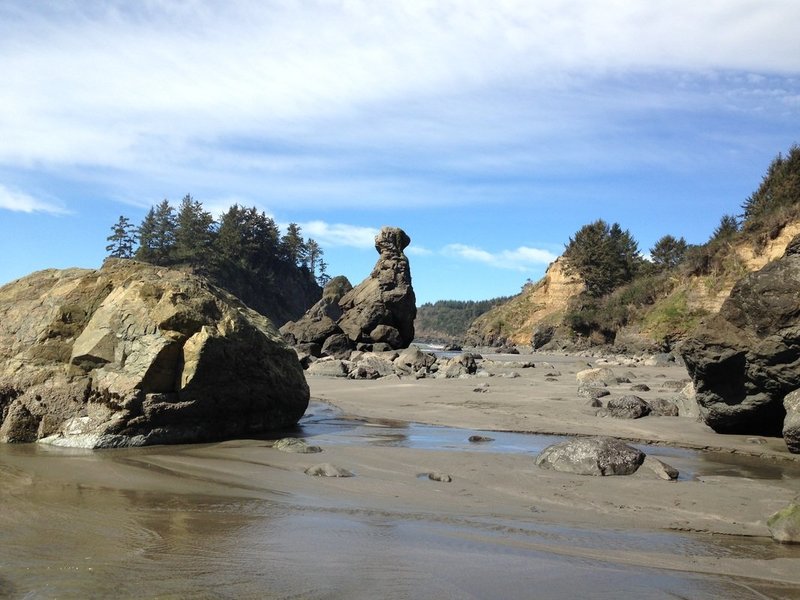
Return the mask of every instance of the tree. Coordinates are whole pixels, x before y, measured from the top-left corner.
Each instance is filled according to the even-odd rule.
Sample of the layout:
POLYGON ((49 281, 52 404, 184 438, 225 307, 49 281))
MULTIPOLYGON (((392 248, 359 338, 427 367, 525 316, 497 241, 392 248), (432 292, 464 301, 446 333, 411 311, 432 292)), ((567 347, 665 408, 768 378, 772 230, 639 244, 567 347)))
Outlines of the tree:
POLYGON ((191 196, 187 194, 182 200, 179 206, 176 220, 175 243, 175 251, 177 259, 197 263, 201 263, 207 260, 214 238, 214 226, 215 222, 211 214, 203 209, 202 204, 198 201, 193 200, 191 196))
POLYGON ((315 274, 320 261, 322 260, 323 250, 315 240, 309 239, 306 243, 306 254, 305 259, 307 267, 312 274, 315 274))
POLYGON ((146 262, 152 262, 154 257, 154 238, 156 226, 155 208, 151 207, 137 230, 140 245, 135 255, 136 259, 146 262))
POLYGON ((800 146, 794 144, 785 158, 780 152, 770 165, 758 189, 743 204, 743 221, 746 228, 750 228, 759 224, 768 216, 779 209, 792 206, 796 208, 800 206, 800 146))
POLYGON ((325 287, 331 279, 330 275, 327 273, 327 269, 328 265, 321 257, 318 264, 319 272, 316 278, 317 282, 321 287, 325 287))
POLYGON ((290 223, 287 227, 287 232, 281 239, 281 246, 282 252, 285 258, 292 263, 299 266, 305 263, 308 250, 301 234, 301 228, 295 223, 290 223))
POLYGON ((128 259, 133 257, 134 251, 134 246, 136 243, 136 236, 135 229, 128 218, 124 216, 120 216, 116 224, 112 226, 112 234, 106 238, 110 243, 105 247, 110 257, 128 259))
POLYGON ((684 258, 686 254, 688 246, 684 238, 677 239, 670 235, 665 235, 657 241, 650 250, 650 254, 654 267, 658 270, 664 270, 671 269, 678 265, 684 258))
POLYGON ((642 260, 638 250, 638 244, 628 230, 624 230, 615 222, 611 227, 603 219, 584 226, 567 243, 564 255, 567 260, 567 272, 578 273, 584 281, 587 295, 591 297, 599 297, 607 294, 620 285, 633 279, 640 267, 642 260))
POLYGON ((739 231, 739 222, 735 216, 727 214, 721 217, 719 224, 712 234, 710 241, 721 240, 727 240, 739 231))

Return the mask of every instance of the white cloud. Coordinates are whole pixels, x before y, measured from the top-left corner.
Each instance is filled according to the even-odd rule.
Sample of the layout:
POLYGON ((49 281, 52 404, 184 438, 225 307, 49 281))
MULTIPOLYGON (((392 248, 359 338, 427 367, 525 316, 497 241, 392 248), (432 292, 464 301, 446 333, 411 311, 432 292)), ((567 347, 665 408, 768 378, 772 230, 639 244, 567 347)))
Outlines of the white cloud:
POLYGON ((332 247, 343 246, 358 248, 373 248, 375 244, 375 238, 380 231, 375 228, 343 224, 332 224, 317 220, 299 224, 304 237, 314 239, 324 247, 328 246, 332 247))
POLYGON ((412 243, 409 247, 405 249, 405 254, 415 256, 430 256, 436 254, 433 251, 423 246, 416 246, 412 243))
POLYGON ((546 250, 522 246, 512 250, 505 250, 496 253, 492 253, 477 247, 461 244, 449 244, 443 249, 443 253, 471 261, 483 263, 492 267, 522 271, 549 264, 558 257, 546 250))
POLYGON ((41 212, 53 214, 66 214, 69 212, 62 206, 51 202, 39 200, 27 194, 14 190, 13 191, 0 183, 0 209, 28 213, 41 212))

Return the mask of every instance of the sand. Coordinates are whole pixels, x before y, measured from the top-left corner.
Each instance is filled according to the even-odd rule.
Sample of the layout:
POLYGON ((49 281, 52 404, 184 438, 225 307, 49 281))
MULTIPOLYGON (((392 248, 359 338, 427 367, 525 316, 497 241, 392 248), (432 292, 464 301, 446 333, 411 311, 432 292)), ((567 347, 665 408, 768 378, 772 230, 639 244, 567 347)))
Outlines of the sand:
MULTIPOLYGON (((535 369, 492 368, 490 378, 354 381, 336 378, 308 377, 313 398, 330 403, 351 416, 426 423, 472 429, 557 434, 604 435, 683 448, 716 450, 737 457, 752 456, 754 465, 782 465, 790 475, 775 479, 721 475, 701 476, 689 481, 667 482, 644 470, 628 477, 593 477, 558 473, 536 467, 532 456, 383 448, 363 449, 337 447, 326 450, 326 459, 359 473, 357 480, 330 485, 331 496, 345 502, 348 498, 375 509, 492 517, 568 526, 644 532, 671 531, 693 532, 718 539, 750 539, 760 545, 780 546, 770 541, 765 519, 800 494, 799 457, 788 452, 782 439, 716 434, 701 422, 685 417, 647 417, 635 420, 600 417, 577 392, 576 373, 595 364, 582 357, 551 356, 485 357, 496 360, 534 360, 535 369), (430 470, 452 475, 453 483, 406 486, 417 473, 430 470), (558 370, 557 382, 544 380, 558 370), (515 378, 506 377, 511 371, 521 375, 515 378)), ((800 546, 783 546, 767 559, 754 556, 700 556, 567 545, 549 550, 589 558, 607 557, 622 563, 706 573, 727 574, 800 586, 800 546)), ((673 397, 675 383, 688 377, 683 367, 675 365, 663 367, 613 366, 614 372, 632 381, 608 387, 614 397, 633 393, 645 399, 673 397), (646 383, 652 391, 630 392, 632 384, 646 383)))

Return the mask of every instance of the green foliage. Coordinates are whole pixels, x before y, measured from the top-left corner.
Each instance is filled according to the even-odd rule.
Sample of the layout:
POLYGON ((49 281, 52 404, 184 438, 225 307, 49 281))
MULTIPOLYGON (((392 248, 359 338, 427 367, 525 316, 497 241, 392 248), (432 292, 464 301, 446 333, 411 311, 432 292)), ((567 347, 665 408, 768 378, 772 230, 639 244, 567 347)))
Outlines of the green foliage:
POLYGON ((800 146, 795 144, 791 147, 787 156, 779 154, 770 165, 759 187, 743 204, 743 221, 745 229, 750 230, 773 226, 773 220, 775 216, 787 212, 796 213, 800 207, 800 146))
POLYGON ((684 259, 687 251, 687 243, 683 237, 677 239, 671 235, 665 235, 657 241, 650 250, 650 254, 653 265, 657 271, 661 271, 674 268, 684 259))
POLYGON ((718 225, 715 229, 709 241, 711 242, 718 241, 724 241, 732 239, 740 230, 740 224, 738 220, 734 215, 726 214, 722 216, 718 225))
POLYGON ((116 224, 112 226, 112 234, 106 238, 109 243, 105 248, 110 257, 128 259, 133 257, 134 249, 137 240, 134 226, 126 216, 120 216, 116 224))
POLYGON ((418 338, 442 338, 447 337, 459 340, 463 340, 471 323, 477 318, 492 308, 508 301, 510 297, 499 297, 493 299, 481 301, 469 301, 441 300, 434 303, 426 303, 418 307, 415 328, 418 338))
MULTIPOLYGON (((139 246, 135 253, 137 259, 159 265, 172 266, 188 266, 203 273, 216 283, 238 296, 248 304, 280 324, 298 317, 321 296, 320 282, 328 281, 322 248, 311 239, 308 243, 301 237, 299 225, 292 224, 283 238, 273 219, 254 208, 244 208, 234 204, 216 221, 200 202, 187 195, 181 201, 176 212, 167 199, 150 209, 138 229, 139 246)), ((122 231, 128 221, 122 216, 121 221, 111 229, 116 232, 108 240, 123 239, 122 231)), ((134 255, 132 243, 129 251, 116 240, 108 249, 129 256, 134 255)))
POLYGON ((583 226, 567 244, 564 255, 568 260, 567 272, 577 272, 585 282, 586 294, 591 297, 597 298, 609 293, 617 287, 632 280, 640 268, 643 260, 639 253, 637 243, 628 230, 624 230, 616 223, 610 226, 604 220, 598 220, 590 224, 583 226))

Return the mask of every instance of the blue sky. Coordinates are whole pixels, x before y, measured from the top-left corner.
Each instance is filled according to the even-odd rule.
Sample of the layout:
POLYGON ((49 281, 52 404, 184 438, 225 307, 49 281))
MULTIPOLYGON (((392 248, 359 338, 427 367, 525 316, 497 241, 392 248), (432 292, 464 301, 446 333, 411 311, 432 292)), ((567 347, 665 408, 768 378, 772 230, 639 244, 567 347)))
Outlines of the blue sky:
POLYGON ((355 284, 366 276, 377 258, 371 240, 380 225, 402 226, 412 238, 409 254, 418 300, 487 298, 516 293, 527 279, 538 279, 577 228, 600 217, 631 230, 644 252, 666 233, 704 243, 724 213, 738 213, 741 203, 757 187, 771 159, 800 140, 800 2, 793 0, 495 0, 373 2, 368 0, 260 1, 33 2, 4 0, 0 12, 0 284, 45 267, 100 266, 109 229, 121 213, 139 223, 148 207, 167 197, 176 204, 188 192, 216 214, 234 202, 263 209, 279 223, 296 222, 323 246, 331 274, 345 273, 355 284))

